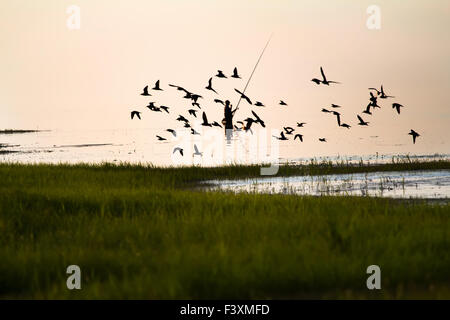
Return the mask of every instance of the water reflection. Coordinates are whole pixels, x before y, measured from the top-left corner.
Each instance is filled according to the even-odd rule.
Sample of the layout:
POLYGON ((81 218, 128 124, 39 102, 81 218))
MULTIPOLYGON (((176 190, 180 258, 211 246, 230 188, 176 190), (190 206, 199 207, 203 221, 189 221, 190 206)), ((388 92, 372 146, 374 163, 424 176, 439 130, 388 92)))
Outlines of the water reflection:
POLYGON ((399 198, 445 199, 450 197, 450 170, 434 170, 430 171, 417 171, 383 172, 347 174, 340 174, 317 176, 301 176, 260 178, 236 180, 207 181, 207 183, 213 186, 207 187, 211 190, 220 190, 238 192, 274 193, 285 194, 310 195, 318 196, 321 195, 342 195, 373 196, 399 198))

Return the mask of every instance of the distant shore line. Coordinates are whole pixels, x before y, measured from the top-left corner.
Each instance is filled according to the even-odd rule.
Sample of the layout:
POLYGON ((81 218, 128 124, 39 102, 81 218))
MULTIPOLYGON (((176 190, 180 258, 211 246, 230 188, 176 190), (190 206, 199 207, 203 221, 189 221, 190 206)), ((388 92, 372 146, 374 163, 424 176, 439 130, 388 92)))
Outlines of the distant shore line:
POLYGON ((4 130, 0 130, 0 134, 15 134, 30 133, 34 133, 41 132, 52 131, 50 130, 34 130, 16 129, 2 129, 4 130))

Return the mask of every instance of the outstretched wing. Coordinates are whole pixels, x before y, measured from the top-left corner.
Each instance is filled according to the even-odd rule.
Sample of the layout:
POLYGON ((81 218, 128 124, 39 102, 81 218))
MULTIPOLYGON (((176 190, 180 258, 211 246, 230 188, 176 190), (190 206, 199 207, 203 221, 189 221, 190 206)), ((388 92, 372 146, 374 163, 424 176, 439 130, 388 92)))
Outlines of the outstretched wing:
POLYGON ((326 76, 325 75, 322 67, 320 67, 321 73, 322 76, 324 81, 326 81, 326 76))
POLYGON ((204 111, 202 115, 203 121, 203 123, 206 124, 208 123, 208 120, 205 112, 204 111))
POLYGON ((360 122, 361 123, 365 122, 364 121, 358 114, 357 117, 360 122))

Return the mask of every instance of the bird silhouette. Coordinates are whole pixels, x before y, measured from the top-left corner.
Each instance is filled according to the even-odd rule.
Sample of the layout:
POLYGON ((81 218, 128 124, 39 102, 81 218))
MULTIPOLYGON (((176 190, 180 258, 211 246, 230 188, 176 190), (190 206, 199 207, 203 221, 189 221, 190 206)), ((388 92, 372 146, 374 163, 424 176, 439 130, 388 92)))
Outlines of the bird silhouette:
POLYGON ((196 112, 198 111, 194 109, 189 109, 188 112, 189 114, 195 116, 193 117, 197 117, 196 112))
POLYGON ((289 105, 286 103, 282 100, 280 100, 279 105, 285 106, 289 105))
POLYGON ((377 108, 381 108, 377 103, 377 97, 374 96, 372 92, 370 92, 370 101, 369 106, 372 106, 374 108, 379 107, 377 108))
POLYGON ((263 120, 253 111, 251 111, 253 115, 256 119, 254 121, 255 123, 259 123, 263 128, 265 128, 265 124, 263 120))
POLYGON ((172 134, 175 138, 177 135, 175 130, 171 129, 167 129, 166 131, 172 133, 172 134))
POLYGON ((280 137, 272 136, 279 140, 288 140, 288 137, 287 139, 283 131, 280 132, 280 137))
POLYGON ((202 115, 203 123, 200 125, 205 126, 211 127, 212 125, 213 124, 209 123, 205 112, 204 111, 202 115))
POLYGON ((400 114, 400 108, 403 107, 404 107, 404 106, 398 103, 394 103, 391 105, 393 106, 391 107, 396 109, 398 114, 400 114))
POLYGON ((180 114, 176 120, 178 121, 182 121, 187 123, 190 121, 183 116, 181 115, 180 114))
POLYGON ((235 67, 233 71, 233 74, 230 76, 233 78, 241 78, 238 73, 238 71, 236 67, 235 67))
POLYGON ((190 128, 191 127, 189 123, 185 122, 184 124, 184 128, 190 128))
POLYGON ((155 102, 149 102, 149 104, 145 107, 149 108, 151 111, 155 111, 154 110, 156 107, 154 103, 155 102))
POLYGON ((327 110, 329 109, 322 108, 321 112, 327 113, 331 113, 333 111, 327 110))
POLYGON ((196 155, 202 156, 203 154, 203 153, 199 151, 196 144, 194 144, 194 151, 196 151, 192 154, 195 156, 196 155))
POLYGON ((177 152, 178 150, 180 153, 182 157, 183 155, 183 149, 179 147, 175 147, 177 148, 174 148, 173 153, 177 152))
POLYGON ((364 126, 368 126, 369 122, 364 121, 358 114, 357 117, 359 121, 358 125, 364 126))
POLYGON ((295 129, 291 127, 283 127, 283 130, 284 128, 286 134, 291 135, 294 131, 295 129))
POLYGON ((253 105, 260 107, 264 107, 266 106, 262 103, 258 101, 255 101, 257 102, 253 105))
POLYGON ((306 124, 308 123, 300 122, 302 123, 297 122, 297 127, 302 127, 306 124))
POLYGON ((141 119, 140 114, 142 112, 136 111, 132 111, 131 114, 131 119, 133 119, 135 115, 136 116, 137 116, 138 119, 141 119))
POLYGON ((143 93, 140 94, 143 96, 150 96, 152 95, 148 93, 148 86, 147 86, 143 89, 143 93))
POLYGON ((337 117, 337 122, 339 127, 341 125, 340 118, 340 113, 335 111, 331 112, 337 117))
POLYGON ((212 124, 212 126, 214 126, 218 127, 223 128, 222 125, 221 125, 216 121, 215 120, 212 124))
POLYGON ((199 98, 203 98, 202 96, 197 94, 192 93, 190 94, 190 98, 194 103, 198 103, 197 102, 199 98))
POLYGON ((252 125, 255 121, 255 120, 249 117, 244 120, 245 122, 246 120, 246 123, 243 127, 244 130, 247 131, 252 130, 250 129, 252 125))
POLYGON ((161 110, 162 109, 167 113, 169 113, 168 109, 170 108, 166 106, 160 106, 161 110))
POLYGON ((212 78, 210 78, 208 82, 208 86, 206 87, 205 88, 214 92, 217 94, 218 94, 216 90, 213 88, 212 87, 212 78))
POLYGON ((342 123, 341 126, 342 127, 349 129, 351 128, 351 126, 345 123, 342 123))
POLYGON ((413 140, 413 144, 415 144, 416 140, 416 138, 420 136, 420 134, 415 131, 412 129, 411 129, 410 133, 407 134, 412 135, 413 140))
POLYGON ((298 137, 301 142, 303 142, 303 135, 301 134, 297 134, 294 136, 294 140, 298 137))
POLYGON ((369 104, 363 112, 364 113, 370 115, 372 115, 371 110, 370 112, 371 104, 369 104))
POLYGON ((327 142, 326 138, 319 138, 319 141, 322 142, 327 142))
POLYGON ((158 135, 155 136, 157 137, 159 141, 164 141, 168 139, 162 137, 158 135))
POLYGON ((196 102, 192 102, 192 106, 195 106, 199 108, 200 110, 201 108, 200 104, 196 102))
POLYGON ((151 89, 153 90, 157 90, 162 91, 162 89, 160 87, 160 80, 158 80, 157 82, 156 80, 155 86, 151 89))
POLYGON ((332 104, 331 103, 331 107, 334 108, 341 108, 341 106, 340 105, 332 104))
POLYGON ((328 84, 334 83, 339 84, 339 82, 328 80, 327 79, 324 72, 322 67, 320 67, 321 74, 322 76, 322 80, 316 79, 318 78, 314 78, 310 81, 312 81, 319 85, 321 83, 325 85, 330 85, 328 84))
POLYGON ((378 93, 377 94, 381 99, 394 98, 394 96, 389 96, 385 94, 383 87, 383 85, 381 85, 381 90, 379 91, 378 89, 374 88, 369 88, 369 90, 374 90, 378 93))
POLYGON ((220 69, 219 71, 218 69, 218 75, 217 73, 216 77, 223 78, 227 78, 220 69))
POLYGON ((225 105, 223 100, 218 99, 214 99, 214 102, 217 103, 224 105, 225 105))
POLYGON ((252 103, 248 96, 247 96, 243 93, 237 89, 233 89, 242 96, 240 97, 244 99, 251 105, 252 103))
POLYGON ((191 134, 194 135, 200 135, 200 133, 195 130, 196 129, 191 128, 191 134))

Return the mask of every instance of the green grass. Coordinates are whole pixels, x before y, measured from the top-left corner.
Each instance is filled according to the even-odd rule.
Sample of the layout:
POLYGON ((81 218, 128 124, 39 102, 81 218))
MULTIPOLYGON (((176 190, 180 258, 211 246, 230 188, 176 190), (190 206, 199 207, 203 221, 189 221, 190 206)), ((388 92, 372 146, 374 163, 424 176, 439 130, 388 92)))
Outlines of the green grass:
MULTIPOLYGON (((429 205, 425 202, 405 202, 387 199, 352 197, 302 197, 291 195, 234 194, 193 190, 200 180, 259 176, 259 166, 236 166, 216 168, 160 168, 126 165, 34 165, 0 164, 0 298, 60 298, 64 299, 137 298, 149 299, 286 298, 450 298, 450 204, 429 205), (366 289, 366 267, 372 264, 380 265, 382 273, 382 291, 374 292, 366 289), (66 267, 73 263, 82 268, 82 290, 69 291, 66 287, 66 267)), ((450 161, 424 162, 404 161, 375 166, 323 163, 280 167, 279 175, 312 174, 402 170, 450 169, 450 161)))

